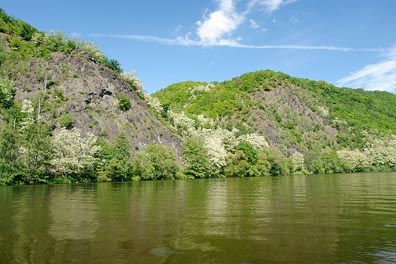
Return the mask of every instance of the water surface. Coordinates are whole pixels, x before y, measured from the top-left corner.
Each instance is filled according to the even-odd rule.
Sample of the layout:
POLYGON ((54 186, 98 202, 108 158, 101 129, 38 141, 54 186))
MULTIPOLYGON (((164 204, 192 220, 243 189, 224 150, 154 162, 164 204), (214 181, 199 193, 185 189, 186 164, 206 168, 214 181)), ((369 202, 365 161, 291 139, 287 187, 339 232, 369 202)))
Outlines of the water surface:
POLYGON ((71 185, 7 187, 0 187, 0 263, 396 263, 396 173, 376 174, 317 175, 231 179, 71 185))

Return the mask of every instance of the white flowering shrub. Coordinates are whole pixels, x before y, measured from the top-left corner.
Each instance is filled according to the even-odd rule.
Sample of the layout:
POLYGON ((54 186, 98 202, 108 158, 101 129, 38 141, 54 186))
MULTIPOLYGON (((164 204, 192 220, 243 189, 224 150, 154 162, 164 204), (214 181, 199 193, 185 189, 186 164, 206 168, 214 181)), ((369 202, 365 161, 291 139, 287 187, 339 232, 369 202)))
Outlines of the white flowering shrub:
POLYGON ((12 106, 14 98, 16 91, 12 84, 8 79, 4 79, 0 78, 0 106, 5 107, 3 108, 8 108, 12 106))
POLYGON ((208 92, 212 89, 216 87, 214 84, 210 83, 206 85, 199 85, 194 87, 190 89, 189 90, 190 93, 193 94, 208 92))
POLYGON ((21 123, 21 129, 22 131, 25 130, 34 123, 34 109, 30 100, 26 99, 24 99, 22 103, 21 112, 23 115, 21 123))
POLYGON ((161 113, 163 110, 163 108, 160 102, 157 97, 152 97, 151 95, 147 94, 145 94, 145 99, 148 105, 156 111, 156 112, 161 113))
POLYGON ((250 133, 252 134, 243 135, 239 137, 238 138, 239 141, 245 141, 249 143, 255 148, 259 150, 259 149, 263 149, 268 147, 269 145, 264 136, 259 135, 255 133, 250 133))
POLYGON ((321 106, 317 106, 318 111, 321 115, 325 117, 329 116, 329 110, 325 107, 321 106))
POLYGON ((143 96, 144 94, 144 89, 141 80, 136 76, 134 71, 130 71, 132 72, 121 72, 120 76, 123 79, 138 93, 143 96))
POLYGON ((343 163, 347 165, 351 171, 364 171, 368 168, 370 167, 370 163, 369 158, 366 154, 358 150, 339 150, 338 152, 337 150, 337 155, 343 163))
POLYGON ((171 110, 168 111, 168 116, 171 121, 173 126, 177 129, 179 130, 179 132, 190 134, 195 131, 195 121, 187 116, 186 115, 184 112, 178 113, 174 112, 171 110))
POLYGON ((297 151, 295 151, 291 158, 294 168, 295 171, 302 171, 304 168, 304 161, 305 163, 304 155, 301 153, 297 151))
POLYGON ((216 169, 220 169, 226 165, 226 160, 225 158, 228 152, 233 151, 239 142, 236 140, 233 132, 228 130, 222 129, 199 129, 193 132, 194 136, 202 139, 204 143, 204 147, 205 147, 208 153, 209 159, 211 163, 216 169))
POLYGON ((89 173, 93 171, 99 162, 98 156, 101 150, 100 146, 96 145, 97 141, 97 137, 91 133, 87 133, 86 136, 82 136, 80 130, 76 128, 69 130, 63 128, 55 134, 52 139, 52 145, 55 153, 51 163, 53 165, 55 173, 60 173, 64 175, 78 175, 89 173))
POLYGON ((227 153, 223 143, 224 136, 221 132, 221 130, 215 130, 211 132, 213 133, 207 133, 207 136, 204 137, 204 146, 207 150, 208 155, 210 163, 217 169, 219 170, 226 165, 226 162, 225 157, 227 153))
POLYGON ((201 126, 207 126, 214 127, 216 123, 215 122, 212 118, 208 118, 201 114, 197 116, 198 121, 201 123, 201 126))
POLYGON ((80 50, 81 50, 85 52, 96 60, 97 62, 102 63, 104 62, 106 58, 105 56, 100 49, 93 44, 89 42, 85 42, 79 42, 78 43, 80 50))
POLYGON ((396 136, 392 136, 388 138, 379 139, 375 139, 370 143, 366 146, 365 153, 369 158, 371 164, 376 167, 389 168, 396 168, 396 136))

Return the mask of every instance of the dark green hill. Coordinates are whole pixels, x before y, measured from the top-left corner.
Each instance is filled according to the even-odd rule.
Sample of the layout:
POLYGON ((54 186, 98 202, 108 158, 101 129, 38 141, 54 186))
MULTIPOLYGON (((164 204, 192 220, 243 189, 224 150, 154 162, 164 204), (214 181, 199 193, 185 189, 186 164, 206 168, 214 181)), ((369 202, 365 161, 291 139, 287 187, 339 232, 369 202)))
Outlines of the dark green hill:
MULTIPOLYGON (((153 94, 153 98, 158 98, 161 104, 170 109, 172 114, 177 113, 183 113, 194 121, 195 129, 200 129, 209 125, 200 123, 197 117, 200 115, 213 120, 212 129, 221 128, 231 131, 236 129, 235 135, 237 140, 238 136, 254 133, 265 137, 269 144, 279 150, 286 156, 290 157, 297 151, 307 157, 327 153, 336 157, 335 152, 344 150, 365 151, 374 139, 389 140, 396 132, 396 95, 385 92, 366 92, 360 89, 339 88, 325 82, 294 78, 282 73, 267 70, 244 74, 231 80, 218 83, 186 82, 174 84, 153 94)), ((172 118, 168 118, 171 122, 175 123, 172 118)), ((305 164, 306 168, 313 165, 305 164)))

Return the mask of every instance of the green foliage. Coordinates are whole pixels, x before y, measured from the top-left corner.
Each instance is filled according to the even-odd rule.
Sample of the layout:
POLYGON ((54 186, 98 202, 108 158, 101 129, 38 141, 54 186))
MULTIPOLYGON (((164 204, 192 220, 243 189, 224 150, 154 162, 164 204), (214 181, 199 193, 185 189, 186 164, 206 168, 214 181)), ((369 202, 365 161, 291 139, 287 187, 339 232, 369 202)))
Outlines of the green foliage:
POLYGON ((162 107, 161 113, 161 117, 165 119, 166 121, 168 118, 168 112, 170 108, 170 105, 168 104, 163 104, 162 107))
POLYGON ((206 149, 204 147, 203 143, 193 139, 191 139, 184 143, 184 148, 183 157, 187 164, 184 170, 184 174, 188 177, 195 178, 210 178, 212 175, 212 171, 209 159, 207 153, 206 149))
POLYGON ((249 143, 245 141, 242 141, 238 144, 237 149, 237 150, 241 150, 245 155, 249 164, 254 165, 257 163, 258 159, 258 153, 256 149, 249 143))
POLYGON ((104 61, 104 65, 116 72, 119 73, 123 72, 122 71, 121 66, 120 68, 120 63, 116 60, 115 59, 111 59, 105 58, 104 61))
MULTIPOLYGON (((14 60, 27 60, 36 57, 41 57, 46 59, 50 59, 52 52, 61 52, 68 54, 76 50, 79 50, 87 53, 98 62, 104 65, 117 73, 122 73, 120 63, 116 60, 108 58, 100 52, 98 48, 89 43, 83 42, 78 42, 65 35, 61 32, 56 32, 52 34, 46 34, 37 30, 26 22, 13 18, 7 15, 4 10, 0 9, 0 32, 2 32, 10 35, 9 43, 12 48, 10 52, 10 58, 14 60)), ((0 65, 3 59, 0 55, 0 65)))
POLYGON ((59 118, 59 122, 61 126, 67 129, 71 129, 72 128, 74 124, 74 120, 73 116, 70 113, 66 112, 68 113, 63 113, 59 118))
POLYGON ((134 174, 139 177, 143 180, 155 180, 176 179, 178 176, 179 167, 176 161, 176 153, 173 149, 169 149, 162 145, 154 143, 151 143, 146 147, 144 151, 136 154, 133 165, 134 170, 134 174))
POLYGON ((0 132, 0 185, 10 184, 14 182, 14 178, 18 170, 18 161, 17 163, 18 155, 18 149, 19 137, 14 127, 10 124, 5 124, 7 125, 2 126, 0 132))
MULTIPOLYGON (((394 104, 396 96, 387 92, 375 91, 365 91, 361 89, 338 88, 323 81, 319 82, 296 78, 289 78, 291 82, 309 91, 317 98, 324 102, 330 111, 330 118, 334 120, 342 120, 346 122, 337 122, 335 125, 338 130, 346 130, 350 127, 355 128, 355 131, 372 130, 382 132, 387 134, 391 133, 396 134, 396 122, 393 121, 396 117, 396 104, 394 104)), ((356 141, 355 139, 342 143, 346 146, 356 141)))
POLYGON ((12 106, 14 102, 14 98, 16 91, 9 80, 0 78, 0 106, 3 108, 8 108, 12 106))
POLYGON ((118 105, 119 109, 123 111, 128 111, 131 107, 131 102, 130 98, 124 95, 120 94, 118 96, 117 94, 118 105))
POLYGON ((337 154, 335 150, 324 151, 319 149, 315 149, 307 152, 306 157, 306 166, 309 171, 316 174, 330 173, 349 172, 350 170, 342 163, 337 154))
POLYGON ((238 150, 233 154, 229 154, 226 158, 226 164, 227 164, 224 170, 225 175, 228 177, 243 177, 248 176, 248 172, 250 167, 248 161, 248 159, 245 154, 242 150, 238 150))
POLYGON ((278 176, 278 174, 271 174, 271 172, 274 173, 275 169, 271 166, 278 166, 270 163, 274 160, 269 161, 268 155, 263 152, 258 151, 246 146, 248 145, 243 144, 245 146, 236 151, 234 154, 228 154, 226 158, 226 167, 224 168, 224 172, 225 176, 230 177, 256 177, 273 175, 274 176, 278 176), (254 159, 249 160, 249 156, 254 159), (272 167, 274 169, 271 171, 272 167))
POLYGON ((287 175, 292 172, 290 169, 291 168, 290 164, 291 162, 275 149, 273 148, 269 148, 265 151, 266 157, 266 158, 270 164, 270 168, 269 171, 270 175, 274 176, 278 176, 287 175))
POLYGON ((121 132, 114 141, 111 146, 103 141, 99 142, 99 144, 102 150, 101 153, 101 159, 104 163, 99 169, 98 177, 97 181, 127 181, 132 179, 133 175, 133 171, 130 153, 130 144, 126 134, 121 132))

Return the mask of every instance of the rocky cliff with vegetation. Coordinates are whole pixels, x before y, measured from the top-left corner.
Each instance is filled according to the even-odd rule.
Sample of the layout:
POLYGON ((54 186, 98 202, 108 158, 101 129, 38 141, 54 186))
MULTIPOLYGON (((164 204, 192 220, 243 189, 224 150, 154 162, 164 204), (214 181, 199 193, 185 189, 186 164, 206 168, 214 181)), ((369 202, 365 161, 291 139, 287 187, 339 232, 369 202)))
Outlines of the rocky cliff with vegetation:
POLYGON ((323 173, 392 170, 396 168, 396 95, 384 92, 371 92, 335 87, 323 81, 318 82, 291 77, 285 74, 268 71, 248 73, 228 81, 208 83, 202 82, 187 82, 174 84, 151 95, 145 95, 139 79, 131 73, 123 72, 118 62, 108 58, 92 44, 73 40, 60 33, 46 34, 20 20, 12 18, 0 10, 0 184, 100 181, 151 180, 162 179, 261 176, 294 173, 323 173))
POLYGON ((102 180, 119 180, 130 177, 131 165, 126 166, 124 160, 129 160, 131 155, 144 150, 151 144, 159 144, 173 151, 181 152, 180 140, 151 113, 144 99, 143 89, 139 80, 131 73, 122 72, 118 62, 107 58, 93 44, 72 40, 61 33, 47 34, 39 31, 23 21, 12 18, 0 10, 0 53, 1 159, 0 171, 3 176, 0 182, 7 183, 34 183, 38 182, 95 180, 99 177, 98 171, 102 171, 102 180), (113 168, 102 170, 111 160, 113 168), (124 155, 116 160, 112 158, 120 154, 124 155))
POLYGON ((217 165, 222 173, 233 175, 257 175, 257 171, 249 172, 253 164, 249 164, 248 151, 238 151, 242 143, 247 143, 254 147, 256 155, 261 152, 265 162, 269 162, 263 173, 270 174, 297 172, 306 173, 320 173, 351 172, 377 170, 394 170, 396 163, 396 96, 386 92, 369 92, 345 88, 339 88, 322 81, 313 81, 291 77, 285 74, 267 70, 244 74, 229 81, 208 83, 198 82, 187 82, 174 84, 157 92, 151 98, 151 105, 156 106, 157 112, 172 125, 176 133, 201 140, 206 148, 213 165, 217 165), (279 171, 270 171, 275 160, 281 162, 279 171))

